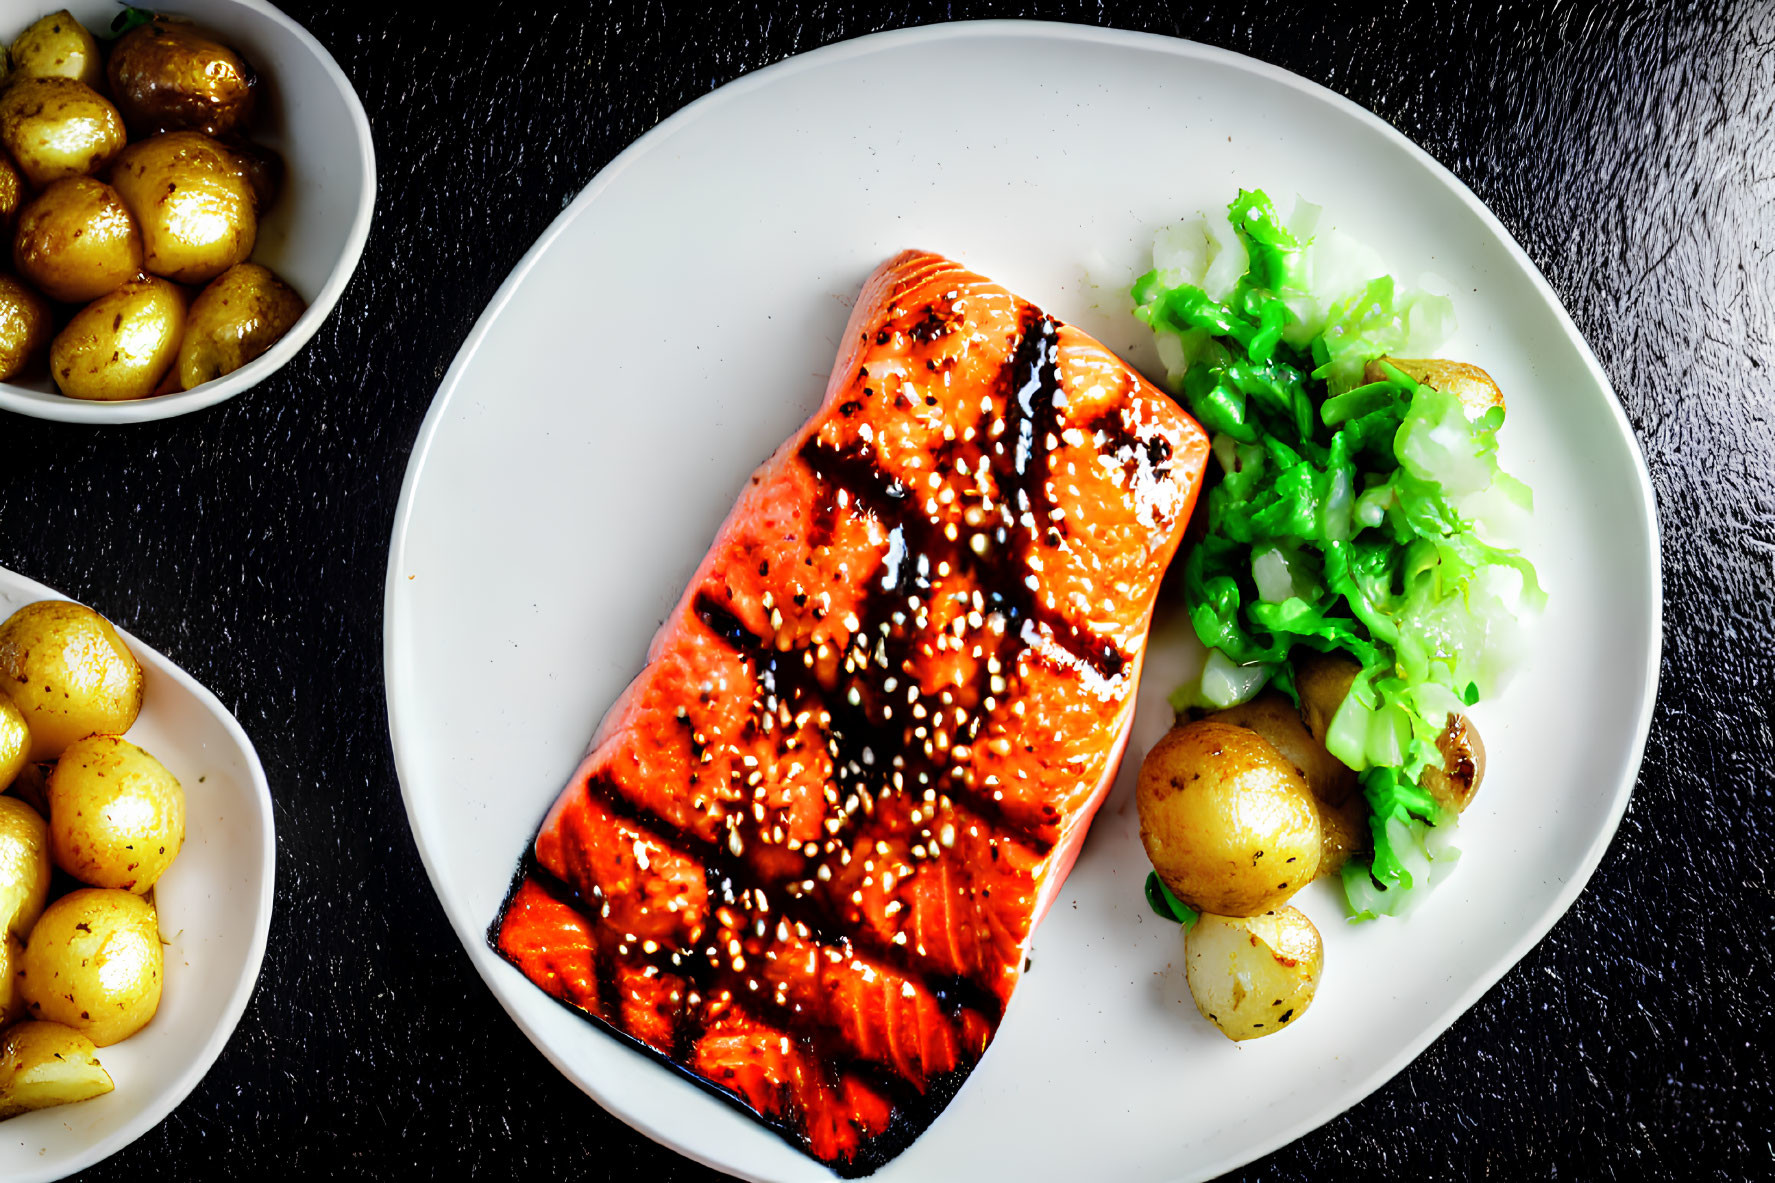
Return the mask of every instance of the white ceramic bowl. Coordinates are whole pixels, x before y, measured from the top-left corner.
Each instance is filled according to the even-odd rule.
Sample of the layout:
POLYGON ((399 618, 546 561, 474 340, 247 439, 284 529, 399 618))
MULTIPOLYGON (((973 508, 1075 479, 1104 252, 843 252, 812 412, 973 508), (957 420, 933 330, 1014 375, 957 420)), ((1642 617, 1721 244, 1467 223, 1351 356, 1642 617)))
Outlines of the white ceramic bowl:
MULTIPOLYGON (((191 1092, 217 1058, 245 1010, 259 973, 272 913, 275 851, 271 796, 260 761, 242 728, 216 697, 163 656, 124 631, 123 636, 144 668, 146 680, 144 709, 127 737, 158 757, 181 781, 187 800, 187 833, 182 852, 154 888, 166 947, 163 995, 157 1016, 135 1036, 99 1051, 99 1059, 113 1077, 116 1091, 89 1101, 42 1110, 0 1121, 0 1179, 10 1183, 38 1183, 76 1172, 118 1151, 155 1126, 191 1092)), ((62 596, 48 588, 0 567, 0 620, 28 602, 62 596)))
MULTIPOLYGON (((326 319, 356 267, 369 231, 375 194, 375 167, 370 127, 354 89, 329 53, 304 29, 264 0, 168 0, 166 12, 188 17, 240 51, 260 75, 259 107, 251 138, 278 150, 287 165, 283 192, 261 225, 252 258, 285 278, 309 304, 303 316, 268 352, 231 374, 189 391, 124 402, 91 402, 62 396, 46 376, 27 384, 0 383, 0 408, 37 418, 86 423, 130 423, 165 418, 208 407, 258 384, 290 361, 326 319)), ((7 45, 28 25, 65 0, 0 0, 0 36, 7 45)), ((121 9, 113 0, 76 0, 65 5, 97 35, 121 9)), ((9 261, 10 243, 0 254, 9 261)))

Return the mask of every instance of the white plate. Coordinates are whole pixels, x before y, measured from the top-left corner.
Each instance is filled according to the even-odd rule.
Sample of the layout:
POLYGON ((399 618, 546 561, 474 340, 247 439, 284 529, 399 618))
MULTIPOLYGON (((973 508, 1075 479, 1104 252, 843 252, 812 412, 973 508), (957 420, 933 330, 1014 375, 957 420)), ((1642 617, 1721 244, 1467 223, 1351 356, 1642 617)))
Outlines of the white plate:
POLYGON ((1034 960, 993 1047, 950 1108, 883 1179, 1203 1179, 1258 1156, 1338 1114, 1402 1068, 1516 962, 1572 903, 1599 860, 1628 801, 1650 720, 1660 643, 1656 523, 1645 466, 1605 377, 1543 279, 1501 226, 1452 176, 1378 119, 1305 80, 1229 53, 1158 37, 1049 25, 992 22, 891 33, 828 47, 742 78, 668 119, 611 163, 560 217, 498 293, 444 380, 414 450, 395 525, 386 596, 386 678, 394 749, 411 824, 434 886, 477 968, 521 1027, 562 1071, 623 1120, 696 1159, 749 1178, 811 1180, 830 1176, 770 1133, 563 1009, 488 950, 484 936, 523 848, 752 469, 817 406, 849 306, 869 269, 903 246, 945 251, 1092 332, 1154 373, 1148 334, 1116 307, 1097 307, 1080 270, 1098 252, 1131 277, 1156 225, 1262 185, 1286 205, 1298 191, 1325 205, 1328 220, 1380 246, 1402 277, 1430 268, 1452 283, 1462 328, 1447 353, 1485 364, 1510 396, 1504 458, 1538 493, 1535 557, 1553 597, 1527 677, 1478 715, 1492 760, 1485 788, 1463 827, 1466 861, 1411 919, 1349 928, 1325 884, 1300 897, 1327 937, 1326 977, 1309 1018, 1281 1037, 1235 1047, 1197 1018, 1182 980, 1180 934, 1148 913, 1130 782, 1139 756, 1170 722, 1163 697, 1198 655, 1179 618, 1164 621, 1150 653, 1131 756, 1068 884, 1035 938, 1034 960))
MULTIPOLYGON (((77 1172, 120 1150, 158 1124, 196 1087, 222 1050, 249 1002, 264 954, 272 909, 275 848, 271 799, 263 769, 251 743, 233 716, 211 693, 163 655, 119 629, 146 674, 144 708, 127 737, 159 758, 181 782, 187 804, 187 830, 183 851, 155 886, 165 957, 162 1001, 154 1019, 135 1036, 98 1052, 116 1085, 114 1092, 89 1101, 30 1113, 0 1122, 0 1178, 12 1183, 37 1183, 77 1172)), ((29 602, 66 596, 0 567, 0 620, 29 602)))
MULTIPOLYGON (((130 423, 168 418, 208 407, 253 387, 286 365, 326 320, 356 268, 369 232, 376 188, 373 146, 369 124, 355 91, 330 54, 306 30, 264 0, 170 0, 165 11, 189 18, 241 52, 262 77, 252 138, 280 152, 286 164, 283 191, 261 226, 251 259, 279 273, 309 304, 301 319, 262 356, 233 373, 188 391, 124 402, 94 402, 63 397, 46 375, 28 383, 0 383, 0 408, 36 418, 88 423, 130 423)), ((5 45, 34 20, 54 10, 53 0, 0 0, 0 34, 5 45)), ((97 35, 120 10, 117 0, 74 0, 66 6, 97 35)))

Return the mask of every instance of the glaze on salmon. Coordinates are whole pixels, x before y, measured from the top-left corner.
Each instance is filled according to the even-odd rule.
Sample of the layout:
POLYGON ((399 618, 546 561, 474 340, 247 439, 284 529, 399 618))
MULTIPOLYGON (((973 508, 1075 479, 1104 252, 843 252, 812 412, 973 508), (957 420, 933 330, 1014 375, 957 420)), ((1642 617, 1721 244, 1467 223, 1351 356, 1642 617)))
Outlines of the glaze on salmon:
POLYGON ((1192 509, 1208 449, 1203 432, 1166 397, 1090 338, 950 260, 909 251, 881 266, 863 287, 821 409, 751 479, 634 680, 601 722, 587 756, 549 813, 491 935, 495 948, 541 987, 720 1092, 844 1175, 866 1174, 899 1153, 940 1113, 989 1044, 1020 975, 1031 931, 1057 893, 1115 773, 1127 735, 1154 595, 1192 509))

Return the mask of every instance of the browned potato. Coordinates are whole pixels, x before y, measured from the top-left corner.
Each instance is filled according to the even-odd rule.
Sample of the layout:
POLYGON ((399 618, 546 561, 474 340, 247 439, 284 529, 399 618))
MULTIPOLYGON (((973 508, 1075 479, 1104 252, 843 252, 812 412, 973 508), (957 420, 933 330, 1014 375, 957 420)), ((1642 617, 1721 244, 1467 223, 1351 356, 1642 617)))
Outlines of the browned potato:
POLYGON ((119 156, 111 174, 111 181, 134 216, 143 237, 146 271, 183 283, 206 283, 249 256, 257 235, 257 221, 252 190, 237 158, 208 136, 197 132, 172 132, 133 144, 119 156))
POLYGON ((26 29, 13 43, 9 52, 14 77, 66 77, 75 79, 96 90, 104 83, 99 46, 93 36, 66 8, 41 18, 26 29))
POLYGON ((1174 728, 1149 752, 1139 772, 1136 797, 1142 841, 1161 879, 1179 899, 1200 911, 1225 916, 1251 916, 1277 908, 1315 876, 1321 856, 1322 839, 1317 806, 1305 781, 1273 745, 1250 729, 1204 719, 1174 728))
POLYGON ((224 145, 237 160, 253 194, 256 212, 261 216, 274 204, 281 191, 285 170, 283 159, 276 151, 253 142, 233 139, 224 145))
POLYGON ((82 1101, 113 1091, 112 1079, 99 1063, 93 1041, 65 1025, 48 1022, 24 1022, 8 1030, 0 1039, 0 1120, 38 1109, 82 1101))
POLYGON ((1382 380, 1385 376, 1382 363, 1391 364, 1419 383, 1456 396, 1460 401, 1468 417, 1474 420, 1494 406, 1505 407, 1502 390, 1484 369, 1468 363, 1447 361, 1442 359, 1419 359, 1384 357, 1365 366, 1364 379, 1370 382, 1382 380))
POLYGON ((100 1046, 109 1046, 139 1031, 156 1014, 162 990, 163 952, 156 912, 143 897, 122 890, 85 888, 59 898, 44 911, 27 940, 18 980, 31 1017, 67 1024, 100 1046))
POLYGON ((17 973, 22 957, 24 945, 19 937, 10 932, 0 932, 0 1029, 4 1029, 23 1017, 25 1008, 22 996, 18 988, 17 973))
POLYGON ((45 600, 23 606, 0 624, 0 689, 22 710, 31 732, 31 761, 55 760, 75 740, 95 733, 122 734, 133 724, 143 702, 143 669, 106 618, 88 607, 68 601, 45 600))
POLYGON ((10 275, 0 274, 0 380, 7 380, 26 370, 40 357, 49 341, 53 322, 49 306, 36 291, 27 284, 10 275))
POLYGON ((266 267, 251 263, 238 263, 206 287, 192 305, 178 359, 178 374, 184 390, 232 372, 264 353, 298 320, 307 306, 300 296, 266 267))
POLYGON ((23 714, 5 693, 0 692, 0 792, 8 789, 23 770, 29 765, 30 733, 23 714))
POLYGON ((126 284, 95 301, 75 315, 51 343, 50 372, 61 391, 70 397, 106 401, 140 398, 153 394, 175 360, 184 329, 186 312, 184 294, 166 279, 150 276, 126 284))
POLYGON ((1473 799, 1484 774, 1485 752, 1476 727, 1463 715, 1450 715, 1445 730, 1438 736, 1437 745, 1444 758, 1444 766, 1428 769, 1419 777, 1419 785, 1446 808, 1459 812, 1464 811, 1473 799))
POLYGON ((179 782, 154 756, 119 736, 96 734, 70 744, 57 763, 49 782, 51 855, 55 865, 85 884, 140 893, 148 891, 179 854, 185 834, 185 799, 179 782))
POLYGON ((9 932, 22 938, 28 935, 44 909, 51 880, 47 824, 41 815, 17 797, 0 795, 0 932, 9 932))
POLYGON ((30 183, 40 187, 67 176, 90 175, 103 169, 125 146, 124 124, 115 107, 85 83, 63 77, 15 79, 0 95, 0 139, 30 183))
POLYGON ((16 220, 17 212, 28 196, 28 185, 22 173, 6 151, 0 149, 0 228, 9 242, 16 220))
POLYGON ((132 131, 140 135, 187 129, 216 137, 244 130, 253 112, 256 77, 250 66, 235 51, 197 32, 190 25, 159 17, 119 38, 112 50, 107 70, 113 93, 132 131))
POLYGON ((1206 718, 1251 728, 1270 742, 1293 766, 1319 800, 1339 805, 1356 791, 1358 782, 1355 772, 1329 753, 1304 724, 1299 711, 1283 693, 1271 690, 1263 693, 1245 703, 1210 714, 1206 718))
POLYGON ((53 299, 68 303, 85 303, 111 291, 142 273, 143 243, 128 209, 114 188, 92 177, 69 177, 49 185, 19 212, 12 259, 21 276, 53 299))
POLYGON ((1234 1042, 1271 1035, 1299 1019, 1314 998, 1323 969, 1323 941, 1309 918, 1291 906, 1261 915, 1237 919, 1203 913, 1185 936, 1186 979, 1199 1012, 1234 1042))

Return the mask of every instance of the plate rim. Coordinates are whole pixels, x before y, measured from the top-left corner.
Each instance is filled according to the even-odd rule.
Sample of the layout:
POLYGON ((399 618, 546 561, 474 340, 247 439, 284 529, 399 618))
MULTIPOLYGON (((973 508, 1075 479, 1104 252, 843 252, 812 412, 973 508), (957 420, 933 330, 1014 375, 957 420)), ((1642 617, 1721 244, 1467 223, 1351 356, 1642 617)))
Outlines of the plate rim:
MULTIPOLYGON (((254 802, 260 812, 261 859, 266 870, 256 907, 256 918, 247 951, 246 971, 230 993, 209 1039, 160 1098, 109 1136, 87 1146, 63 1162, 45 1162, 37 1169, 26 1169, 15 1183, 44 1183, 76 1173, 105 1160, 145 1136, 184 1103, 209 1072, 238 1027, 261 977, 275 901, 276 861, 275 812, 269 784, 256 748, 233 713, 199 680, 166 655, 122 627, 113 625, 133 653, 189 692, 221 722, 224 730, 244 754, 254 802)), ((0 580, 14 580, 36 598, 76 602, 71 597, 20 573, 0 565, 0 580)))
POLYGON ((1463 181, 1398 129, 1352 99, 1291 71, 1232 50, 1157 33, 1037 20, 990 19, 948 22, 875 32, 819 46, 741 75, 686 104, 643 133, 603 166, 542 233, 497 289, 452 360, 417 431, 402 482, 392 528, 384 598, 384 693, 391 749, 410 830, 435 894, 482 981, 525 1036, 557 1070, 612 1115, 656 1142, 707 1166, 734 1175, 734 1168, 690 1149, 669 1133, 626 1113, 617 1095, 608 1095, 572 1069, 519 1013, 493 975, 518 972, 485 949, 485 924, 458 915, 459 908, 439 890, 439 868, 418 821, 413 771, 402 754, 404 734, 392 672, 405 659, 395 630, 413 502, 430 450, 465 373, 514 294, 556 241, 629 167, 682 127, 728 102, 783 77, 852 57, 924 42, 1011 37, 1094 43, 1212 62, 1297 92, 1378 133, 1448 189, 1493 234, 1551 311, 1554 325, 1577 347, 1578 359, 1604 392, 1614 426, 1628 447, 1639 495, 1640 523, 1647 537, 1647 654, 1639 714, 1632 727, 1622 775, 1603 823, 1571 874, 1542 911, 1523 923, 1517 940, 1428 1024, 1424 1033, 1402 1043, 1390 1058, 1302 1116, 1213 1160, 1193 1163, 1174 1182, 1209 1179, 1263 1157, 1339 1117, 1393 1079, 1447 1031, 1534 948, 1572 908, 1612 843, 1639 779, 1657 700, 1663 643, 1662 559, 1656 494, 1642 447, 1607 373, 1545 276, 1513 235, 1463 181))
POLYGON ((378 184, 373 133, 358 93, 329 51, 301 24, 266 0, 226 0, 236 6, 253 11, 284 27, 318 62, 343 99, 353 128, 364 182, 342 252, 317 295, 296 322, 268 351, 233 373, 191 389, 133 400, 103 401, 77 399, 57 393, 34 391, 0 382, 0 410, 48 421, 108 426, 156 421, 200 411, 254 388, 287 366, 327 321, 357 270, 371 227, 378 184))

